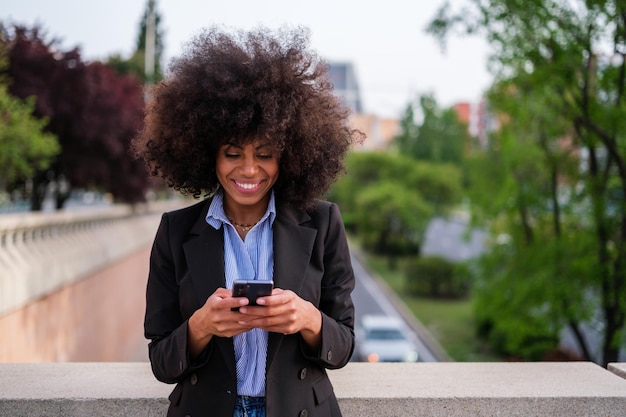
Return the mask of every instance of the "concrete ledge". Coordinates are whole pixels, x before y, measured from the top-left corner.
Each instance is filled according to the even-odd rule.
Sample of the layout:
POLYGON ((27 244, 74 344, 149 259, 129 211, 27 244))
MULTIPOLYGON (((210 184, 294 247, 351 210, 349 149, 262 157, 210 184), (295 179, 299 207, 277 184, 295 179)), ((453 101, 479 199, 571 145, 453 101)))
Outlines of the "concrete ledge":
POLYGON ((609 363, 607 369, 610 371, 623 378, 626 379, 626 363, 609 363))
MULTIPOLYGON (((468 416, 586 416, 626 416, 626 380, 599 366, 588 362, 564 363, 441 363, 385 364, 352 363, 343 369, 329 372, 345 417, 370 416, 416 417, 420 416, 449 417, 468 416)), ((47 364, 0 364, 0 415, 37 417, 120 416, 164 416, 168 404, 166 399, 173 387, 157 382, 153 377, 148 363, 53 363, 47 364)))

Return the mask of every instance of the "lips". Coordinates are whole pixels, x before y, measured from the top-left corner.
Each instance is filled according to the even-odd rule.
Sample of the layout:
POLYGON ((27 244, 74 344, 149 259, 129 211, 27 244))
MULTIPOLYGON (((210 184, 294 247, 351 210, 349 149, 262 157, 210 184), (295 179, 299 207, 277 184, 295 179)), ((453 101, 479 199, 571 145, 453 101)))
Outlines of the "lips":
POLYGON ((234 181, 234 184, 240 189, 247 192, 254 191, 260 187, 262 182, 263 181, 252 183, 245 183, 234 181))

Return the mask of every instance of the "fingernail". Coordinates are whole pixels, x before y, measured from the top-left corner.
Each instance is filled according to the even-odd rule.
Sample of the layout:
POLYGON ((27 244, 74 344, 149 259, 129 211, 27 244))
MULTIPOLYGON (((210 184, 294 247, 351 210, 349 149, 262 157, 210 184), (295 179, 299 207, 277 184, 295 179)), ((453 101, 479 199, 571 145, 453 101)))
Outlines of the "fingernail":
POLYGON ((240 307, 239 312, 243 313, 243 314, 247 313, 247 308, 243 307, 240 307))
POLYGON ((257 304, 261 305, 265 305, 265 300, 263 299, 257 299, 257 304))

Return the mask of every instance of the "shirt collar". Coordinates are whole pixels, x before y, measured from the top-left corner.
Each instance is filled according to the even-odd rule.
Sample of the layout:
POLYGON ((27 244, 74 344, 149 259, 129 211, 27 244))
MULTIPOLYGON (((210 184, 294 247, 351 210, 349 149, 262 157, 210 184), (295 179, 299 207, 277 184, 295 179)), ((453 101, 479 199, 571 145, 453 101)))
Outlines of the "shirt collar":
MULTIPOLYGON (((224 208, 223 189, 220 188, 213 197, 207 214, 205 219, 207 223, 216 229, 219 229, 224 223, 231 224, 225 213, 224 208)), ((275 191, 271 190, 270 199, 265 213, 259 221, 261 223, 269 218, 270 226, 272 226, 276 216, 276 212, 274 192, 275 191)))

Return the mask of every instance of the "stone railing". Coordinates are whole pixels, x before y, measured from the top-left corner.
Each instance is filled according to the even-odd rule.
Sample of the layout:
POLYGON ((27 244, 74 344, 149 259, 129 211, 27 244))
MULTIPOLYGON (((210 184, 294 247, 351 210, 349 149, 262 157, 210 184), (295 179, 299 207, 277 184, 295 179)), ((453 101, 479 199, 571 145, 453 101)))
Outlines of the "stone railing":
POLYGON ((174 200, 135 206, 119 205, 87 210, 65 211, 49 213, 28 213, 0 215, 0 316, 27 304, 32 300, 50 293, 91 273, 101 267, 117 260, 150 243, 153 238, 162 212, 191 203, 188 201, 174 200))
MULTIPOLYGON (((342 370, 329 371, 344 417, 410 417, 539 416, 562 417, 626 416, 626 364, 610 364, 608 370, 589 362, 544 363, 441 363, 381 364, 351 363, 342 370)), ((76 417, 89 416, 112 417, 148 417, 165 416, 168 404, 167 397, 173 387, 157 382, 151 374, 150 365, 145 363, 59 363, 37 364, 0 364, 0 415, 18 417, 76 417)))

